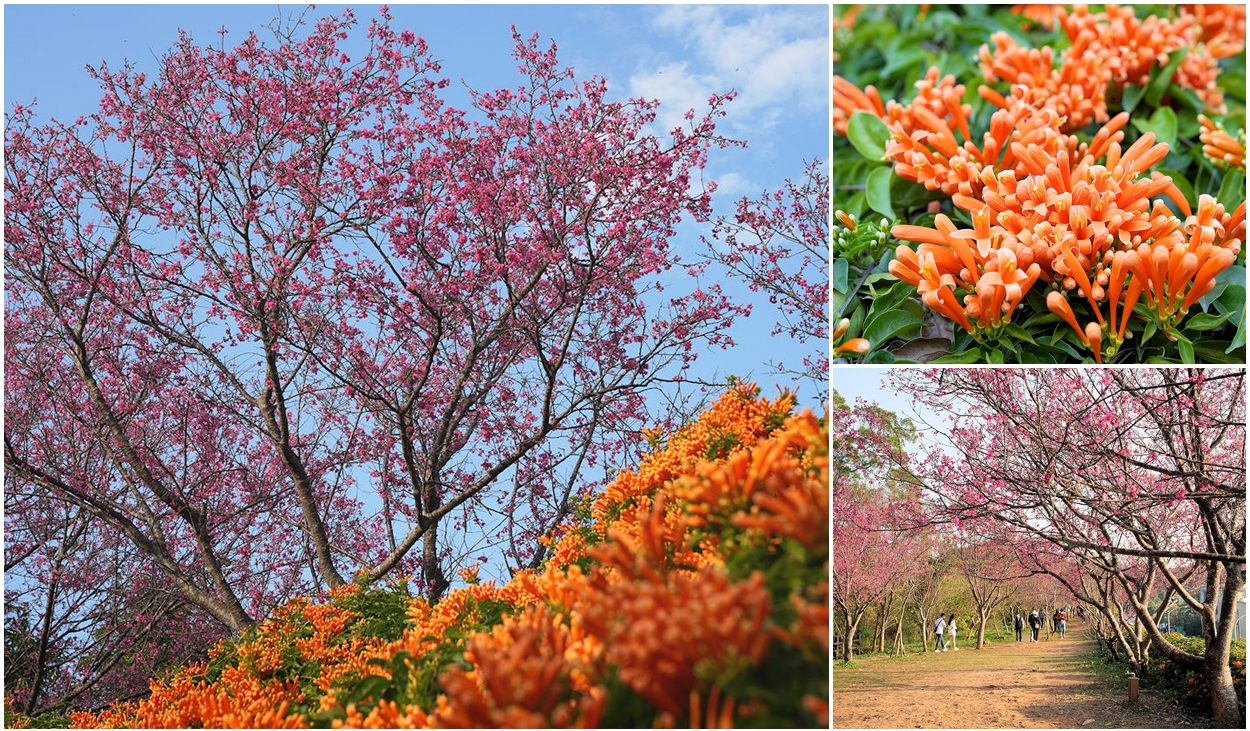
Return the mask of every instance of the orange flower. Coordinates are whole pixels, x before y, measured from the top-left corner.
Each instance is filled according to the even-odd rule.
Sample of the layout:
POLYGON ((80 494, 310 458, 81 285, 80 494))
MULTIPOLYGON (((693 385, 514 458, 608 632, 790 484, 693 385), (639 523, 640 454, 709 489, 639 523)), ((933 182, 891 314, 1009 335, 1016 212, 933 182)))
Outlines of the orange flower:
POLYGON ((831 341, 835 342, 838 340, 849 330, 850 322, 850 318, 842 318, 835 328, 831 336, 831 341))
POLYGON ((1010 322, 1011 314, 1043 271, 1032 259, 1031 251, 1021 253, 1017 239, 999 227, 990 227, 990 210, 983 206, 973 212, 974 230, 958 231, 946 215, 937 214, 934 229, 905 225, 894 226, 891 233, 899 239, 923 242, 915 253, 905 246, 899 246, 889 268, 893 275, 914 285, 925 304, 935 311, 948 317, 978 337, 992 336, 1004 325, 1010 322), (957 288, 969 291, 961 308, 954 293, 957 288), (1028 264, 1023 272, 1019 266, 1023 262, 1028 264), (971 319, 977 319, 977 327, 972 326, 971 319))
POLYGON ((439 679, 448 694, 432 715, 438 726, 466 728, 542 727, 597 728, 608 699, 606 689, 598 684, 603 672, 603 644, 588 635, 580 622, 566 623, 562 615, 554 615, 544 607, 528 607, 516 617, 508 616, 489 633, 478 633, 469 643, 464 658, 474 665, 472 672, 455 665, 439 679))
POLYGON ((1089 344, 1086 334, 1077 323, 1076 317, 1066 299, 1059 291, 1051 291, 1047 297, 1047 305, 1049 310, 1058 315, 1068 323, 1078 334, 1082 343, 1089 344))
POLYGON ((867 340, 863 338, 853 338, 840 345, 834 349, 834 357, 838 357, 846 353, 866 354, 871 348, 871 343, 867 340))
POLYGON ((458 572, 458 576, 467 584, 472 585, 476 585, 480 583, 479 568, 478 564, 474 564, 461 568, 458 572))
POLYGON ((1102 333, 1101 328, 1098 323, 1091 322, 1087 324, 1085 331, 1085 338, 1088 345, 1093 352, 1096 363, 1101 364, 1101 345, 1102 333))
POLYGON ((1245 47, 1246 29, 1246 6, 1225 4, 1186 4, 1181 6, 1185 13, 1193 15, 1200 28, 1198 39, 1206 44, 1207 49, 1216 59, 1237 54, 1245 47))
POLYGON ((1049 30, 1054 30, 1056 17, 1055 13, 1057 6, 1050 4, 1017 4, 1010 9, 1013 14, 1020 15, 1049 30))
POLYGON ((723 706, 718 712, 717 708, 721 691, 719 686, 713 685, 709 694, 706 706, 706 714, 701 713, 701 699, 698 691, 692 691, 690 697, 690 729, 704 728, 709 729, 729 729, 734 728, 734 700, 726 695, 723 706), (706 718, 702 726, 700 720, 706 718))
POLYGON ((1203 144, 1203 154, 1219 167, 1235 167, 1244 171, 1246 154, 1244 143, 1244 130, 1241 131, 1242 142, 1227 133, 1222 127, 1217 125, 1204 115, 1199 115, 1198 119, 1202 127, 1200 134, 1200 140, 1203 144))

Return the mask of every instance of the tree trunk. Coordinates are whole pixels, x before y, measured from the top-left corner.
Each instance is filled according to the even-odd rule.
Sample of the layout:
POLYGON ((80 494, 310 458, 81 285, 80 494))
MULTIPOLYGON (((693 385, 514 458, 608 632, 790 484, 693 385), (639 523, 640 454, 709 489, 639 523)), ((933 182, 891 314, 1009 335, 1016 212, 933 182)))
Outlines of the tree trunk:
MULTIPOLYGON (((1234 686, 1229 666, 1231 640, 1237 613, 1237 604, 1244 584, 1238 569, 1225 572, 1214 572, 1218 581, 1218 573, 1225 573, 1224 585, 1219 605, 1221 611, 1217 622, 1204 621, 1205 650, 1203 660, 1203 673, 1211 700, 1215 728, 1245 728, 1245 720, 1239 707, 1238 696, 1234 686)), ((1208 586, 1214 587, 1216 582, 1209 579, 1208 586)), ((1216 593, 1209 588, 1209 596, 1216 593)))
POLYGON ((1222 653, 1217 643, 1210 645, 1204 655, 1203 673, 1211 700, 1215 728, 1246 728, 1239 706, 1238 698, 1229 668, 1227 642, 1226 643, 1222 653))
POLYGON ((976 649, 983 649, 984 645, 986 624, 988 619, 987 613, 981 610, 978 614, 978 625, 976 649))
POLYGON ((852 622, 851 618, 848 613, 845 618, 845 630, 843 648, 843 662, 848 663, 852 660, 852 650, 855 634, 858 628, 860 619, 858 617, 852 622))

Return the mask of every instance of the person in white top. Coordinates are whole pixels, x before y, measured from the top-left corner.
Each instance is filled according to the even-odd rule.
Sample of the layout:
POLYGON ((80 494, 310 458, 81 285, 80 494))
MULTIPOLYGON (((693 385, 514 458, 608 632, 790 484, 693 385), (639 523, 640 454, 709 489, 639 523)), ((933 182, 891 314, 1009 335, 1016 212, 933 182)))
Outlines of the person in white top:
POLYGON ((935 652, 944 652, 945 650, 944 634, 946 623, 944 618, 940 615, 939 615, 935 623, 935 631, 936 637, 935 652))
POLYGON ((957 636, 957 627, 955 615, 952 613, 947 623, 947 629, 950 639, 951 649, 958 651, 958 648, 956 644, 957 636))

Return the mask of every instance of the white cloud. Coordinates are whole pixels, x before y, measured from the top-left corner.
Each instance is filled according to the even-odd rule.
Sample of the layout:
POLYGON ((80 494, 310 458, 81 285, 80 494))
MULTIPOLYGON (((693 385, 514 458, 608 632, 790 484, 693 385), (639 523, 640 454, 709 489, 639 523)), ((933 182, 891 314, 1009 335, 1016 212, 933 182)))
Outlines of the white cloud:
POLYGON ((717 185, 717 195, 725 198, 738 199, 744 196, 754 196, 759 194, 762 189, 742 175, 736 172, 728 172, 715 177, 717 185))
POLYGON ((703 109, 710 94, 736 89, 739 94, 728 120, 729 126, 743 131, 772 127, 783 113, 827 113, 828 101, 827 79, 828 47, 827 27, 818 8, 781 9, 769 7, 755 9, 672 5, 662 7, 651 20, 659 34, 679 40, 689 53, 685 60, 673 61, 662 57, 643 60, 628 84, 633 95, 661 99, 661 121, 666 130, 673 127, 688 108, 703 109))

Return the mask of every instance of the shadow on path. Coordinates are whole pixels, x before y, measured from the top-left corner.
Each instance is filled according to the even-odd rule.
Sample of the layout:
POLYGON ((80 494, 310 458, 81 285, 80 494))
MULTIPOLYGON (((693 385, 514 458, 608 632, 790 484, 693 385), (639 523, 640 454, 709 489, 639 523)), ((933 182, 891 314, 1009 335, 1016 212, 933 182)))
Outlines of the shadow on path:
POLYGON ((834 669, 833 728, 1191 728, 1184 717, 1165 707, 1147 692, 1139 703, 1130 707, 1126 698, 1111 693, 1082 656, 1096 647, 1084 637, 1079 624, 1070 629, 1067 638, 1033 643, 1006 643, 979 650, 963 648, 958 652, 906 656, 834 669))

